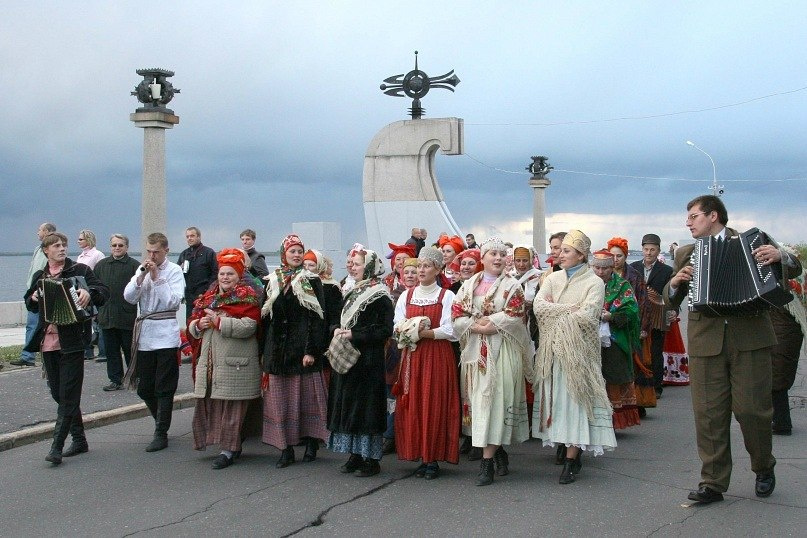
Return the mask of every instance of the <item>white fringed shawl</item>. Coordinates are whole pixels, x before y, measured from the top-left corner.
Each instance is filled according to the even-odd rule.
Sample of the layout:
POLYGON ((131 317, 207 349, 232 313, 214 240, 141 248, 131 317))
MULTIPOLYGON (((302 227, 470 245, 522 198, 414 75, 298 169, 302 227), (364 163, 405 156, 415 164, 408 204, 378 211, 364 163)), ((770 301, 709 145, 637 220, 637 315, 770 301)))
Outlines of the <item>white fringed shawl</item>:
POLYGON ((539 382, 551 380, 553 363, 557 360, 565 373, 567 384, 566 388, 574 400, 586 410, 589 419, 593 421, 593 408, 595 404, 610 409, 610 405, 605 388, 605 383, 601 370, 601 354, 598 331, 600 317, 604 303, 605 283, 587 266, 583 266, 568 280, 566 270, 554 272, 547 277, 538 292, 533 307, 539 326, 540 337, 535 359, 535 373, 533 384, 537 394, 539 382), (580 307, 575 312, 572 307, 580 307))

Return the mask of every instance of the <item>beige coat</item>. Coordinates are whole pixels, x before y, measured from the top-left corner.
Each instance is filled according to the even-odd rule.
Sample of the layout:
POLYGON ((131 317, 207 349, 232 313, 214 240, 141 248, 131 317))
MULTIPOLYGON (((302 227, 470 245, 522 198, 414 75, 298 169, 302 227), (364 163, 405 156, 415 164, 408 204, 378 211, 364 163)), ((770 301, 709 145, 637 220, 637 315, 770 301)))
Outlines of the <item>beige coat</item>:
POLYGON ((196 366, 194 397, 201 398, 208 396, 207 376, 208 370, 208 362, 212 361, 212 385, 209 390, 209 397, 213 399, 232 400, 246 400, 260 397, 261 369, 258 356, 258 344, 256 336, 257 322, 249 318, 232 318, 221 315, 219 329, 208 329, 199 333, 196 321, 192 322, 189 329, 194 337, 202 340, 200 356, 196 366))

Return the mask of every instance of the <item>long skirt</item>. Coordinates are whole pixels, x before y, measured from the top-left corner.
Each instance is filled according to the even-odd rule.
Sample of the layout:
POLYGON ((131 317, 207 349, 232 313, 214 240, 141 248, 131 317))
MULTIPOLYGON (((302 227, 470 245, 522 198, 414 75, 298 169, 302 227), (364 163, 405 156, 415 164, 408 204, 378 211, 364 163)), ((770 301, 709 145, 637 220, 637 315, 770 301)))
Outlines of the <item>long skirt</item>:
POLYGON ((324 374, 320 371, 300 375, 280 376, 269 374, 269 387, 264 393, 262 441, 282 450, 288 447, 297 445, 305 438, 326 440, 330 437, 326 426, 327 416, 327 393, 324 374))
POLYGON ((613 426, 615 430, 619 429, 623 429, 640 424, 640 418, 636 401, 636 396, 633 382, 617 384, 606 383, 606 389, 613 411, 613 426))
POLYGON ((382 434, 355 434, 332 432, 327 446, 334 452, 343 453, 358 454, 365 458, 380 460, 382 457, 383 442, 384 438, 382 434))
POLYGON ((195 450, 204 450, 207 446, 218 444, 222 450, 236 451, 241 450, 242 436, 242 428, 251 400, 227 400, 204 398, 196 401, 192 426, 195 450))
POLYGON ((689 360, 680 331, 678 318, 671 323, 669 331, 666 331, 663 350, 664 363, 663 378, 663 385, 689 385, 689 360))
POLYGON ((431 462, 442 461, 457 464, 459 459, 459 440, 460 418, 458 385, 453 351, 448 340, 423 340, 411 355, 402 357, 401 376, 405 378, 405 369, 409 367, 408 392, 404 392, 405 380, 399 379, 396 389, 397 397, 395 413, 395 429, 396 451, 400 460, 431 462))
POLYGON ((653 408, 657 406, 657 399, 655 391, 655 385, 652 368, 650 336, 642 340, 642 348, 640 352, 635 351, 633 355, 635 376, 635 390, 638 407, 653 408))
POLYGON ((566 387, 566 375, 559 363, 555 361, 550 378, 541 382, 536 393, 533 417, 537 424, 533 428, 533 437, 542 439, 543 446, 554 446, 559 443, 580 448, 585 451, 590 451, 596 456, 614 449, 617 445, 613 428, 611 410, 595 403, 593 410, 593 418, 589 419, 586 409, 574 400, 566 387))

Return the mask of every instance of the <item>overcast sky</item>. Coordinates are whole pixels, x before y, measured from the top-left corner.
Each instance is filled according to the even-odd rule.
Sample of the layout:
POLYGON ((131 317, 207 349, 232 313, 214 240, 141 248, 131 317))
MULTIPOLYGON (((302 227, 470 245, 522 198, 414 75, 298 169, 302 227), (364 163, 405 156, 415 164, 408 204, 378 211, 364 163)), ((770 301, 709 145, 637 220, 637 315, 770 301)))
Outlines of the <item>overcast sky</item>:
POLYGON ((182 91, 170 105, 182 122, 166 134, 169 238, 174 251, 184 249, 183 228, 199 225, 205 243, 217 249, 238 244, 238 231, 249 226, 258 232, 257 247, 272 250, 297 221, 340 221, 344 248, 365 237, 361 196, 363 157, 371 138, 386 124, 405 118, 410 100, 385 96, 378 87, 384 78, 411 70, 417 48, 420 68, 433 77, 454 69, 462 82, 454 93, 433 89, 423 101, 427 116, 464 118, 466 156, 437 156, 437 175, 448 205, 460 227, 482 238, 494 231, 515 242, 531 241, 531 194, 525 169, 531 155, 546 155, 555 168, 547 194, 548 232, 576 227, 591 235, 597 248, 613 235, 624 235, 636 249, 643 232, 658 232, 665 244, 689 237, 684 225, 686 201, 707 191, 713 175, 709 158, 684 143, 690 138, 714 158, 732 226, 743 230, 755 224, 784 242, 805 242, 807 80, 803 55, 807 42, 807 2, 484 2, 357 2, 193 2, 6 2, 0 22, 0 63, 3 67, 2 128, 0 132, 0 178, 2 182, 0 251, 32 251, 39 222, 52 220, 74 243, 79 229, 88 227, 104 240, 113 231, 139 237, 143 134, 127 118, 139 104, 129 93, 140 80, 134 69, 158 66, 176 71, 172 83, 182 91))

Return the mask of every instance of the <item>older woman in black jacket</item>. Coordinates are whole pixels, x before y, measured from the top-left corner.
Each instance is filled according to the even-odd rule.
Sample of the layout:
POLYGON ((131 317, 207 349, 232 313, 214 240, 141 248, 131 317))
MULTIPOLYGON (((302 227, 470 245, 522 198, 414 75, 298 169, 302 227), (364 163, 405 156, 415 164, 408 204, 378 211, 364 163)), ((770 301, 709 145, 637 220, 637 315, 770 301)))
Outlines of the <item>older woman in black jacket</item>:
POLYGON ((47 279, 65 279, 75 277, 83 277, 88 289, 77 289, 78 305, 83 308, 102 305, 109 296, 108 288, 96 278, 92 270, 85 265, 74 262, 66 257, 67 237, 61 233, 55 232, 44 237, 41 247, 47 258, 46 266, 34 274, 31 286, 24 295, 27 309, 39 315, 38 325, 25 351, 35 352, 41 351, 52 397, 59 404, 52 446, 45 459, 55 465, 61 464, 63 458, 89 451, 85 435, 80 408, 80 402, 83 380, 84 349, 90 344, 92 317, 72 323, 55 325, 46 321, 40 289, 40 283, 47 279), (62 452, 68 433, 73 437, 69 448, 62 452))

